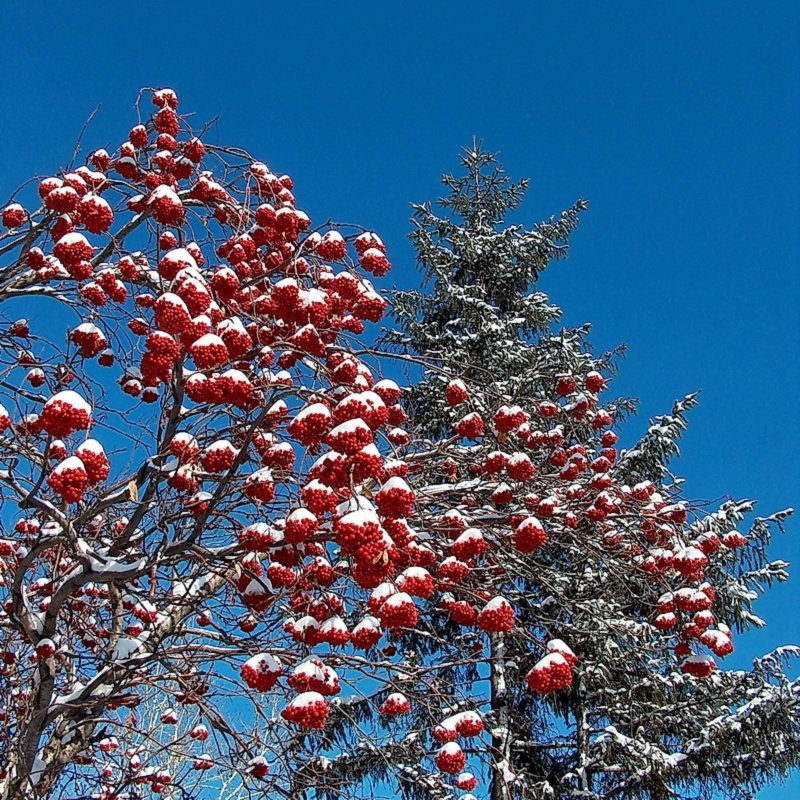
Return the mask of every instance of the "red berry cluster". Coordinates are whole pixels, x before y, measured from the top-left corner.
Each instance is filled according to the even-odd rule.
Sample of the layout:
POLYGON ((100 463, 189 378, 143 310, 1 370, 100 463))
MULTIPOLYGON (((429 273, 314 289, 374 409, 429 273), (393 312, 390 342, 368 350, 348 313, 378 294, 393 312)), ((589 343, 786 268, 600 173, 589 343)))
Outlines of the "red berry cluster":
POLYGON ((406 592, 398 592, 387 598, 381 605, 378 612, 382 625, 388 629, 401 628, 415 628, 419 620, 419 612, 411 597, 406 592))
POLYGON ((3 224, 6 228, 13 229, 19 228, 24 224, 27 215, 22 205, 14 203, 7 206, 3 209, 1 218, 3 224))
POLYGON ((486 632, 491 633, 505 633, 509 632, 513 629, 515 621, 515 614, 513 609, 509 602, 504 598, 500 597, 495 597, 487 603, 477 616, 477 623, 480 628, 486 632))
POLYGON ((89 485, 94 485, 105 481, 108 477, 110 470, 110 464, 101 444, 96 439, 87 439, 76 449, 76 456, 80 459, 84 466, 87 476, 89 485))
POLYGON ((320 660, 315 658, 311 658, 297 666, 287 678, 287 682, 291 688, 298 692, 315 692, 328 696, 338 694, 340 690, 340 684, 338 676, 335 671, 320 660))
POLYGON ((246 684, 257 691, 266 692, 273 688, 284 671, 284 667, 278 658, 266 653, 261 653, 250 658, 242 667, 241 674, 242 678, 246 684))
POLYGON ((66 390, 53 395, 45 404, 39 418, 39 424, 49 435, 59 438, 63 438, 79 430, 86 430, 91 422, 91 408, 88 403, 75 392, 66 390))
POLYGON ((439 770, 443 772, 453 774, 461 772, 466 764, 466 757, 460 746, 454 742, 448 742, 436 753, 435 762, 439 770))
POLYGON ((387 716, 398 716, 406 714, 410 712, 411 706, 410 702, 404 694, 398 692, 390 694, 379 706, 379 712, 387 716))
POLYGON ((292 722, 303 728, 314 730, 320 730, 324 728, 329 712, 329 706, 327 700, 318 692, 309 691, 298 695, 281 711, 281 716, 288 721, 292 722))
POLYGON ((479 438, 483 435, 485 424, 480 415, 476 412, 472 412, 461 418, 456 424, 454 429, 460 437, 474 440, 479 438))
POLYGON ((535 517, 526 517, 515 527, 513 538, 516 549, 522 553, 531 553, 547 542, 547 535, 545 529, 539 520, 535 517))
POLYGON ((71 456, 60 462, 50 474, 47 479, 48 486, 67 503, 76 503, 82 500, 85 492, 89 485, 89 477, 82 461, 76 456, 71 456))
POLYGON ((243 549, 250 552, 266 552, 272 548, 280 539, 280 532, 271 527, 267 523, 259 522, 251 525, 243 529, 238 536, 238 540, 243 549))
POLYGON ((552 652, 544 657, 526 674, 525 679, 531 691, 541 694, 552 693, 567 688, 572 685, 573 677, 572 668, 564 655, 558 652, 552 652))

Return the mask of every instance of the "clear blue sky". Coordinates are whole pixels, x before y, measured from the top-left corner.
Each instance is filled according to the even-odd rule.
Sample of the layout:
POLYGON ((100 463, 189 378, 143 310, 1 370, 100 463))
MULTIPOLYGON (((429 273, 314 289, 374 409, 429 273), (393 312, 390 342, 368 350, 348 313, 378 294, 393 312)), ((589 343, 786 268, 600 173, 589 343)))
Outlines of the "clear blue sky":
MULTIPOLYGON (((643 430, 647 416, 668 410, 674 398, 697 388, 705 390, 685 441, 682 471, 691 497, 753 496, 763 513, 800 503, 800 387, 799 258, 800 5, 791 2, 649 3, 326 2, 60 3, 4 3, 0 15, 0 200, 31 174, 46 172, 67 162, 81 125, 98 102, 103 106, 86 139, 88 146, 118 143, 133 122, 132 104, 139 86, 172 85, 200 123, 220 114, 219 141, 246 147, 295 179, 301 203, 319 222, 328 217, 371 225, 385 238, 396 266, 391 279, 407 287, 416 280, 407 234, 408 202, 437 196, 439 172, 454 168, 457 150, 476 134, 502 153, 510 173, 534 179, 527 207, 530 220, 558 211, 580 196, 591 200, 569 262, 554 267, 544 283, 572 322, 594 321, 596 346, 630 345, 616 390, 641 398, 642 417, 629 430, 643 430)), ((750 657, 782 642, 800 642, 800 575, 758 606, 771 626, 739 643, 738 657, 750 657)), ((772 552, 798 562, 800 522, 794 521, 772 552)), ((762 800, 795 797, 800 788, 764 790, 762 800)))

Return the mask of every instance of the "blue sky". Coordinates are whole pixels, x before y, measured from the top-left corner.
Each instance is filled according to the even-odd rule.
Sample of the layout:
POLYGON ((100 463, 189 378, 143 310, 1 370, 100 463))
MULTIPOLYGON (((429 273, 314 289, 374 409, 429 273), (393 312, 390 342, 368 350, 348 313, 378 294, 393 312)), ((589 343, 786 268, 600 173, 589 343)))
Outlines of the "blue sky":
MULTIPOLYGON (((318 222, 330 217, 374 227, 387 242, 396 267, 390 278, 406 288, 417 280, 407 236, 408 202, 436 197, 440 172, 454 168, 457 151, 476 135, 501 152, 510 174, 534 180, 525 211, 531 221, 558 211, 580 196, 591 201, 568 262, 554 267, 543 282, 571 323, 594 322, 594 344, 603 349, 627 341, 629 349, 616 390, 641 399, 642 416, 628 430, 643 431, 648 416, 668 410, 674 397, 702 388, 702 407, 693 413, 681 467, 690 497, 713 498, 728 494, 758 498, 763 514, 799 502, 800 473, 798 273, 800 250, 800 158, 796 139, 800 124, 800 6, 790 2, 544 4, 451 2, 351 3, 194 2, 189 5, 40 2, 4 4, 0 14, 0 199, 33 174, 45 173, 67 162, 82 125, 97 103, 103 105, 86 138, 87 147, 117 143, 134 122, 132 106, 139 86, 172 85, 200 123, 220 114, 214 138, 249 149, 275 168, 293 175, 301 203, 318 222)), ((737 656, 743 659, 783 642, 800 642, 797 577, 758 606, 770 627, 740 641, 737 656)), ((797 563, 800 523, 793 521, 772 551, 797 563)), ((800 784, 763 791, 762 800, 794 796, 800 784)))

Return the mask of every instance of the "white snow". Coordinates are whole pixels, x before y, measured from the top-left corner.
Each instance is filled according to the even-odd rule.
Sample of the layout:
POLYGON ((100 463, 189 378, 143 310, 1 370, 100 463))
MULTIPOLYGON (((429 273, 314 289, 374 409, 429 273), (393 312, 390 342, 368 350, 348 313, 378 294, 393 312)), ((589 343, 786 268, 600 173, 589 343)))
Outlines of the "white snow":
MULTIPOLYGON (((76 392, 71 390, 64 390, 53 395, 45 404, 44 408, 46 409, 58 403, 64 404, 85 412, 91 414, 91 407, 87 401, 76 392)), ((79 326, 79 329, 83 329, 83 326, 79 326)), ((95 326, 89 326, 97 330, 95 326)), ((84 325, 89 325, 89 323, 84 323, 84 325)))

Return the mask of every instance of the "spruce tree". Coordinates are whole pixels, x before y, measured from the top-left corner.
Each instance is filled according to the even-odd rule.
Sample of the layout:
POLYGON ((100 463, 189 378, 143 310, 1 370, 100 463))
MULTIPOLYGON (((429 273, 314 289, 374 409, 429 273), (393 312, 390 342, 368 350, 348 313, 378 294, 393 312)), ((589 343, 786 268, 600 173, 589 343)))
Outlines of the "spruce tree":
MULTIPOLYGON (((734 635, 760 624, 752 603, 765 588, 788 577, 785 562, 769 560, 765 549, 791 509, 754 520, 745 534, 739 530, 753 510, 753 502, 729 498, 716 510, 688 500, 670 466, 695 396, 683 398, 632 447, 618 452, 616 428, 633 408, 631 401, 604 399, 614 367, 613 353, 594 357, 587 341, 589 327, 560 328, 561 311, 536 284, 546 266, 567 254, 569 238, 587 204, 581 200, 559 216, 529 228, 507 221, 523 200, 528 183, 510 181, 495 157, 475 143, 461 154, 462 175, 442 178, 448 191, 437 212, 429 203, 414 206, 412 239, 427 291, 394 292, 395 329, 386 333, 387 341, 426 366, 406 397, 410 429, 428 436, 428 449, 420 453, 416 521, 430 534, 432 549, 452 552, 448 568, 439 567, 440 589, 451 589, 442 601, 444 639, 473 647, 476 685, 483 682, 491 742, 485 754, 491 800, 557 797, 607 798, 746 797, 799 763, 798 681, 786 677, 786 664, 800 649, 787 646, 756 660, 750 670, 729 670, 715 662, 732 651, 734 635), (488 642, 471 633, 482 602, 499 597, 510 602, 516 615, 514 626, 492 632, 488 642)), ((463 675, 450 682, 455 703, 463 675)), ((428 652, 428 660, 444 662, 445 655, 428 652)))

